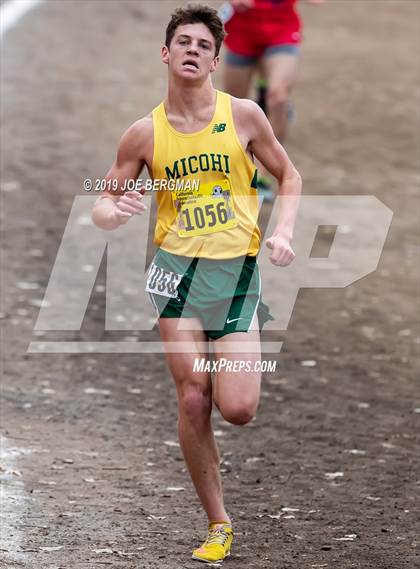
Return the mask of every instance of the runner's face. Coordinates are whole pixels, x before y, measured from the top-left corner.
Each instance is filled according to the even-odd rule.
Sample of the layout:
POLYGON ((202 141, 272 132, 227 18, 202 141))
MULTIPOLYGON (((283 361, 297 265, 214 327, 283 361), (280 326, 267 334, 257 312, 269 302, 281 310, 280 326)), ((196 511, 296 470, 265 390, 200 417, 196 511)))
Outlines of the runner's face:
POLYGON ((215 41, 209 29, 204 24, 198 23, 196 24, 187 24, 178 27, 170 44, 170 50, 165 45, 162 49, 162 58, 163 62, 169 65, 170 72, 185 78, 190 78, 195 80, 205 78, 216 69, 219 58, 215 56, 215 41))

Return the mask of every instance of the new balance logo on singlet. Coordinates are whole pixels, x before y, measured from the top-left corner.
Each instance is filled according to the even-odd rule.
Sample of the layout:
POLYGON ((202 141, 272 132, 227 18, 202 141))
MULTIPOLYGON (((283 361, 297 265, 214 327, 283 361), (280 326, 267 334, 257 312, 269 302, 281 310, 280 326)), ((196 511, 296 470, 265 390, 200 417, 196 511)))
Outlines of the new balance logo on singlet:
POLYGON ((217 133, 224 132, 226 128, 226 123, 220 123, 218 124, 216 123, 213 128, 212 130, 212 134, 217 133))

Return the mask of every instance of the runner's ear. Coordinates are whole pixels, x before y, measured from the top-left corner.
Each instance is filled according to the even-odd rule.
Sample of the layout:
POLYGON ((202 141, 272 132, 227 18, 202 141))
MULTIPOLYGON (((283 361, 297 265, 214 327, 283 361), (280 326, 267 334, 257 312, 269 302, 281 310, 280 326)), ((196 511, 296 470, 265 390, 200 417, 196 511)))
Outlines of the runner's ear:
POLYGON ((163 63, 168 64, 169 62, 169 51, 168 47, 164 45, 161 49, 161 55, 163 63))
POLYGON ((220 57, 218 56, 216 56, 213 60, 210 70, 211 74, 212 73, 215 71, 220 60, 220 57))

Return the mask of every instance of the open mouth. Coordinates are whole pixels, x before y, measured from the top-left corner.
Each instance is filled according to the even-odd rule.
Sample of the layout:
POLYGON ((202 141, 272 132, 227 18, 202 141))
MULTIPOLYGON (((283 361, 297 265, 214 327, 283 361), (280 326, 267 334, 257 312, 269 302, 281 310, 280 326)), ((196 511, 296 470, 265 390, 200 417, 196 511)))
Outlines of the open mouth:
POLYGON ((183 62, 183 66, 186 67, 192 67, 196 69, 199 69, 198 64, 193 60, 187 60, 183 62))

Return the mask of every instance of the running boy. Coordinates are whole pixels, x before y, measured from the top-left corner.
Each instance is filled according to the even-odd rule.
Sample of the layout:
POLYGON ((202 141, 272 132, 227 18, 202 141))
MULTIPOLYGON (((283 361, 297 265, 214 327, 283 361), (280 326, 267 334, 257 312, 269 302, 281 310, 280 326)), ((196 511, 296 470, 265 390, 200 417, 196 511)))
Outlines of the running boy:
MULTIPOLYGON (((223 25, 215 10, 206 6, 193 5, 175 11, 167 27, 165 44, 162 49, 162 62, 168 66, 168 93, 166 99, 147 116, 134 123, 121 138, 115 162, 106 176, 108 180, 117 180, 121 189, 128 180, 137 179, 145 164, 152 179, 173 180, 180 182, 178 190, 157 192, 156 255, 148 274, 147 289, 158 311, 160 332, 163 343, 181 341, 191 346, 190 353, 165 353, 176 386, 179 412, 178 428, 180 444, 194 485, 209 521, 208 537, 201 547, 194 550, 192 558, 209 563, 220 562, 230 553, 233 536, 231 520, 225 508, 219 466, 219 456, 210 419, 213 402, 227 421, 237 425, 247 424, 254 416, 259 402, 260 373, 252 367, 252 371, 229 372, 222 370, 212 379, 209 371, 194 371, 194 361, 209 355, 202 347, 212 340, 215 359, 244 360, 244 353, 235 354, 227 347, 247 345, 246 360, 261 361, 259 327, 268 316, 261 301, 259 273, 256 259, 260 246, 260 232, 257 225, 258 201, 255 187, 256 171, 253 159, 254 154, 278 180, 280 197, 287 196, 279 209, 276 229, 267 242, 272 263, 283 267, 294 259, 291 243, 301 185, 300 176, 277 140, 263 112, 253 101, 235 99, 213 88, 210 76, 217 69, 219 50, 224 37, 223 25), (190 181, 198 181, 198 188, 188 186, 190 181)), ((103 229, 113 230, 145 210, 140 192, 106 192, 97 200, 92 215, 95 224, 103 229)))

